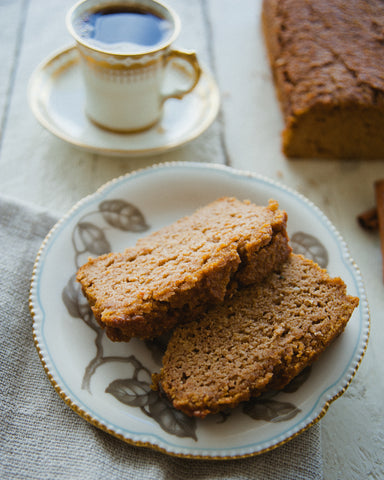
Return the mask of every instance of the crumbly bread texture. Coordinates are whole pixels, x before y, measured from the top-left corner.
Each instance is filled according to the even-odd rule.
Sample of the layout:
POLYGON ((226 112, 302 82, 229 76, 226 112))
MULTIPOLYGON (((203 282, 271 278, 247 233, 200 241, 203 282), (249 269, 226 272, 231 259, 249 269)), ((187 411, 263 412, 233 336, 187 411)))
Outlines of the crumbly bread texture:
POLYGON ((221 198, 172 224, 138 241, 135 247, 126 249, 124 253, 112 253, 90 260, 78 270, 77 278, 97 320, 106 330, 107 335, 114 341, 128 341, 131 337, 152 338, 170 330, 178 323, 186 321, 206 309, 207 305, 220 302, 240 285, 245 285, 260 281, 272 271, 276 270, 289 257, 290 249, 286 230, 287 214, 279 209, 276 201, 271 200, 268 206, 257 206, 247 201, 242 202, 234 198, 221 198))
POLYGON ((300 255, 291 254, 280 273, 272 273, 263 283, 241 289, 231 298, 202 315, 199 319, 175 329, 169 342, 163 360, 163 366, 160 373, 153 376, 154 384, 167 395, 174 407, 189 415, 203 418, 208 414, 225 410, 266 391, 281 389, 305 368, 311 364, 344 329, 359 300, 346 294, 346 286, 340 278, 330 278, 326 271, 316 264, 300 255))
POLYGON ((272 71, 285 122, 283 134, 283 150, 287 157, 359 158, 384 158, 384 137, 383 133, 384 115, 384 2, 380 0, 264 0, 262 16, 264 35, 272 71))

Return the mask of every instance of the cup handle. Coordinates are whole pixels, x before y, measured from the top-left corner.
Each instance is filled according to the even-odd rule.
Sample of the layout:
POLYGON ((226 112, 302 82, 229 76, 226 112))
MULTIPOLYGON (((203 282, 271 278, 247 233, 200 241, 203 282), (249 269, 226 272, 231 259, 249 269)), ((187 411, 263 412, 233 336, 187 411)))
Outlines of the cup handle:
POLYGON ((172 92, 162 96, 162 103, 164 103, 167 99, 172 98, 180 99, 193 90, 197 84, 201 76, 202 71, 197 58, 196 53, 192 51, 176 50, 170 50, 165 59, 165 63, 166 65, 173 60, 181 61, 181 63, 185 62, 191 65, 193 70, 193 77, 191 85, 187 88, 183 89, 177 89, 172 92))

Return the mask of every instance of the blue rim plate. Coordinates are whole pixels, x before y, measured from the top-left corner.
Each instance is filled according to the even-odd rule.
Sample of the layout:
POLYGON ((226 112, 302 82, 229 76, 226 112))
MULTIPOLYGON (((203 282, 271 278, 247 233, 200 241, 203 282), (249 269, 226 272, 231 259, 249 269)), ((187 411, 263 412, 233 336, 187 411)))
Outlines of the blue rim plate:
POLYGON ((190 458, 225 459, 252 456, 272 449, 286 442, 316 423, 326 412, 331 402, 345 392, 358 367, 366 349, 369 333, 369 309, 361 275, 342 238, 333 225, 315 205, 298 193, 265 177, 219 165, 180 162, 162 164, 134 172, 111 181, 78 203, 53 227, 42 244, 35 263, 30 292, 30 308, 33 319, 34 341, 44 368, 52 384, 62 399, 85 420, 128 443, 152 448, 173 455, 190 458), (144 342, 135 339, 127 343, 111 343, 96 323, 74 277, 78 267, 90 257, 109 251, 120 251, 136 242, 138 238, 192 212, 197 208, 222 196, 234 196, 264 205, 272 198, 279 201, 280 207, 288 212, 288 229, 294 249, 315 260, 333 276, 340 276, 347 285, 348 293, 360 297, 360 303, 350 320, 345 331, 318 361, 300 377, 295 385, 281 392, 257 400, 250 404, 240 406, 228 415, 214 415, 203 420, 190 418, 176 411, 150 387, 152 372, 160 371, 162 341, 144 342))

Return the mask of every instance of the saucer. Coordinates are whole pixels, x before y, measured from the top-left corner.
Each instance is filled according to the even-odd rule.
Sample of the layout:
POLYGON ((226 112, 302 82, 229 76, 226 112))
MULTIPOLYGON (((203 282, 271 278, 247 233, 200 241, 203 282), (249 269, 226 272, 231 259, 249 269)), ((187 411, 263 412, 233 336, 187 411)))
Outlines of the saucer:
MULTIPOLYGON (((167 150, 178 147, 196 138, 210 126, 218 113, 220 102, 218 87, 210 74, 204 69, 196 88, 181 100, 169 99, 164 104, 163 117, 155 127, 140 133, 122 134, 104 130, 94 125, 87 117, 84 110, 85 94, 79 65, 80 57, 74 45, 61 50, 44 61, 34 72, 30 80, 28 93, 30 106, 37 119, 45 128, 58 137, 84 150, 101 154, 123 156, 127 157, 162 153, 167 150)), ((167 82, 181 81, 188 82, 190 75, 188 71, 175 64, 171 64, 167 76, 167 82)))

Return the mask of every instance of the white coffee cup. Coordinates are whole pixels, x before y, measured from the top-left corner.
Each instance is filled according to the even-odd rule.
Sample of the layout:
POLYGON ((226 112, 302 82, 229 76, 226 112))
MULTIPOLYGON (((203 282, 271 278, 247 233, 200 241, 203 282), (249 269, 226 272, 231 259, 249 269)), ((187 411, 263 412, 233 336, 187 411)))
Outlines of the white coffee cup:
POLYGON ((164 102, 169 98, 181 99, 185 95, 193 90, 200 78, 201 70, 195 52, 178 50, 171 47, 180 32, 180 21, 177 15, 166 5, 154 0, 82 0, 71 8, 67 15, 67 28, 75 40, 80 55, 86 95, 85 109, 88 116, 94 123, 103 128, 120 132, 136 132, 150 128, 160 120, 164 102), (182 85, 170 92, 164 92, 164 79, 171 62, 178 62, 192 72, 190 85, 182 85), (121 35, 129 38, 120 39, 121 35), (136 37, 132 43, 131 36, 136 37))

